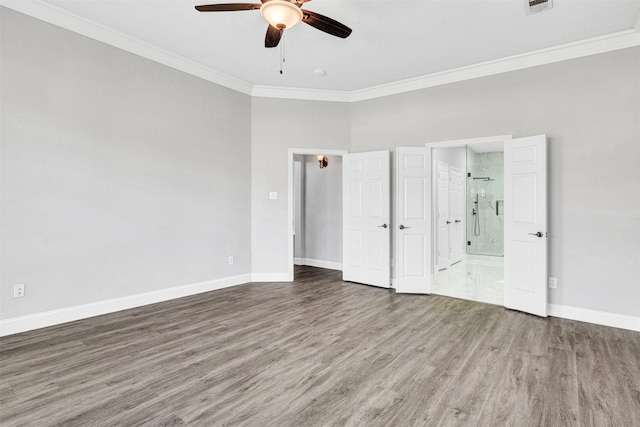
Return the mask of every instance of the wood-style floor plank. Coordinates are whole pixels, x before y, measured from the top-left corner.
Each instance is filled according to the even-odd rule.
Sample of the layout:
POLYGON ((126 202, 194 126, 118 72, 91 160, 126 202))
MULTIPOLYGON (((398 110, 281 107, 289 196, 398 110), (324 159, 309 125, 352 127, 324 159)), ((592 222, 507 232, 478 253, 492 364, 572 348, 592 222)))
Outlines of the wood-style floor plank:
POLYGON ((640 333, 554 318, 543 319, 495 306, 439 296, 397 295, 389 290, 340 281, 340 272, 301 266, 293 283, 252 283, 16 335, 0 338, 0 426, 328 426, 640 426, 640 333))

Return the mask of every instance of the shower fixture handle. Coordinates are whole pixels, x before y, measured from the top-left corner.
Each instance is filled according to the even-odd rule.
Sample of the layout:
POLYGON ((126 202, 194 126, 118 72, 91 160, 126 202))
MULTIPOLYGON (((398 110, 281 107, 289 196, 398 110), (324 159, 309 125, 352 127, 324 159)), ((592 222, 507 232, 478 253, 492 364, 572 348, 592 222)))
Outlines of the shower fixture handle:
POLYGON ((536 236, 540 238, 543 237, 543 233, 541 232, 538 232, 534 233, 527 233, 530 235, 536 236))
POLYGON ((376 226, 380 228, 384 228, 386 229, 388 227, 386 223, 378 226, 376 226))
POLYGON ((407 226, 405 226, 401 224, 400 226, 399 224, 399 229, 401 230, 411 228, 407 226))

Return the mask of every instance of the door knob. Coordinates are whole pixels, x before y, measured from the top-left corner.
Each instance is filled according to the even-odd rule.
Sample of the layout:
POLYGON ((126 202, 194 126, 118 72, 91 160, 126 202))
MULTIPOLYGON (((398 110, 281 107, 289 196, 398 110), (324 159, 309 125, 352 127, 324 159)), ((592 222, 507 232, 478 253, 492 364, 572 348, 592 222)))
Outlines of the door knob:
POLYGON ((383 224, 378 226, 380 228, 384 228, 386 229, 388 227, 387 224, 383 224))
POLYGON ((450 224, 452 222, 450 221, 446 221, 446 224, 450 224))
POLYGON ((460 220, 455 220, 455 223, 459 223, 462 221, 460 220))
POLYGON ((407 226, 405 226, 401 224, 399 227, 399 229, 402 229, 400 230, 411 228, 407 226))
POLYGON ((539 237, 539 238, 543 237, 543 233, 541 232, 537 232, 535 233, 528 233, 529 235, 533 235, 539 237))

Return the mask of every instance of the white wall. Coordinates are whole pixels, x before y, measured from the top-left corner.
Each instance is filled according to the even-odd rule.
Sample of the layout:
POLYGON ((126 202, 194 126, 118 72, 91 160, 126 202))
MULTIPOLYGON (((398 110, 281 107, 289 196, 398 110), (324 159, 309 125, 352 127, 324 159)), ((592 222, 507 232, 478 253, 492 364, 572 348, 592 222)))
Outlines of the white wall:
POLYGON ((356 103, 352 105, 352 151, 391 149, 399 145, 422 145, 427 142, 507 134, 517 137, 547 133, 549 141, 550 274, 558 278, 558 288, 550 291, 550 303, 635 316, 640 315, 640 291, 637 268, 640 263, 640 199, 637 188, 640 176, 640 48, 636 47, 558 63, 356 103))
POLYGON ((250 128, 250 97, 1 7, 1 56, 1 258, 0 318, 4 319, 216 279, 250 273, 250 128), (26 296, 17 300, 12 297, 13 284, 26 284, 26 296), (227 255, 235 256, 235 264, 227 266, 227 255))
POLYGON ((342 156, 327 156, 328 166, 322 169, 319 168, 318 161, 315 156, 305 156, 305 165, 305 258, 333 263, 342 263, 342 156))
POLYGON ((259 280, 286 280, 288 268, 293 261, 288 259, 287 190, 287 161, 289 148, 310 148, 348 150, 350 130, 350 105, 345 103, 259 98, 252 98, 252 105, 252 257, 253 272, 259 280), (278 200, 269 200, 269 192, 278 192, 278 200))

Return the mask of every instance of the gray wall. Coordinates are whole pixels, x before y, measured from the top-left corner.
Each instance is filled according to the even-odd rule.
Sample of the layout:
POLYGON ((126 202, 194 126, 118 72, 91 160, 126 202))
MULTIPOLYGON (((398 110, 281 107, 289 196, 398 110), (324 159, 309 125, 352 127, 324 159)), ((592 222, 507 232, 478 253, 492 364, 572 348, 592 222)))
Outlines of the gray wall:
POLYGON ((553 303, 637 316, 640 293, 635 270, 640 261, 640 197, 636 197, 640 171, 640 47, 351 104, 248 97, 0 7, 2 44, 1 133, 1 318, 6 318, 244 273, 285 273, 291 260, 287 259, 287 149, 291 147, 369 151, 443 140, 505 134, 523 136, 548 133, 550 151, 550 273, 559 278, 558 289, 550 291, 553 303), (26 283, 28 295, 22 299, 10 298, 14 283, 26 283), (279 200, 269 200, 268 191, 278 191, 279 200), (235 255, 235 266, 226 265, 227 255, 235 255))
POLYGON ((1 7, 1 19, 1 210, 1 318, 8 318, 241 274, 250 273, 250 145, 251 113, 249 97, 1 7), (26 297, 12 299, 12 286, 17 283, 26 283, 26 297), (235 265, 227 266, 227 255, 235 255, 235 265))
POLYGON ((640 48, 637 47, 558 63, 356 103, 352 105, 352 127, 351 152, 392 148, 399 145, 422 145, 426 142, 507 134, 519 137, 547 133, 549 141, 550 274, 558 278, 558 288, 549 291, 551 303, 639 316, 640 296, 637 268, 640 263, 640 199, 637 187, 640 179, 640 48))
POLYGON ((252 260, 254 273, 286 273, 293 260, 288 259, 287 195, 288 169, 287 161, 289 148, 309 148, 347 150, 349 145, 350 127, 350 105, 345 103, 274 99, 266 98, 252 98, 252 105, 252 231, 252 260), (269 200, 269 192, 278 191, 278 200, 269 200))
POLYGON ((328 156, 328 166, 320 170, 316 156, 305 156, 305 165, 305 258, 342 264, 342 156, 328 156))

